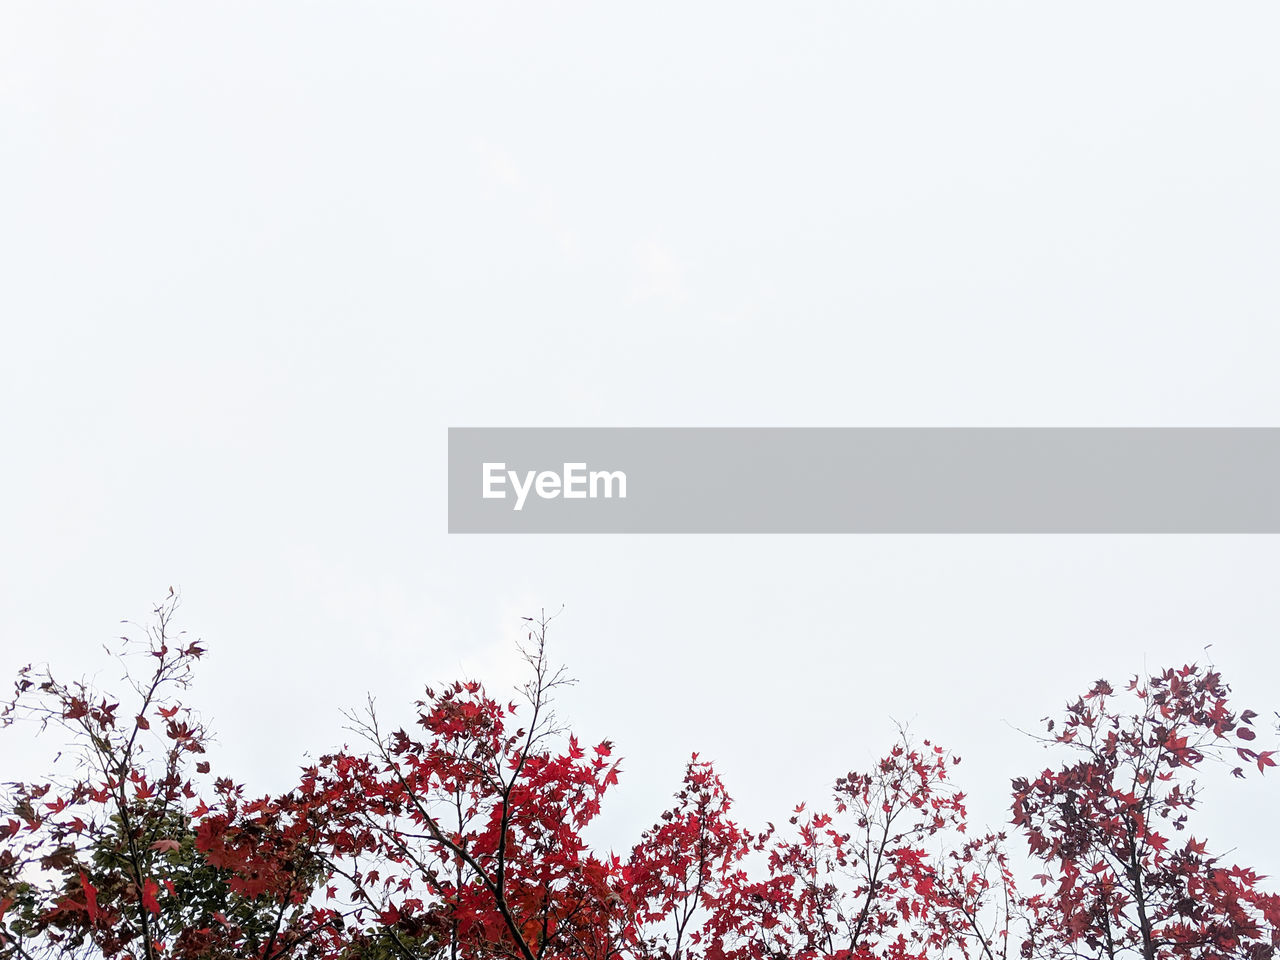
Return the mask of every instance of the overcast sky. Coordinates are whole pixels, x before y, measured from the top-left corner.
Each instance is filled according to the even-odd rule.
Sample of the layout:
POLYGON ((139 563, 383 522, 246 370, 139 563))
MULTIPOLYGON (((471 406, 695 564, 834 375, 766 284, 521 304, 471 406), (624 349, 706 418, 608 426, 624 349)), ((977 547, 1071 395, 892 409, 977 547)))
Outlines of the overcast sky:
MULTIPOLYGON (((691 750, 717 761, 748 825, 775 818, 889 747, 895 718, 959 751, 974 820, 1005 821, 1009 776, 1035 773, 1047 758, 1020 735, 1098 679, 1211 657, 1254 710, 1279 708, 1280 540, 1259 537, 471 537, 446 535, 447 426, 1277 426, 1280 229, 1280 65, 1275 4, 900 2, 804 4, 59 3, 10 0, 0 11, 0 671, 45 658, 69 675, 106 666, 99 646, 177 586, 184 598, 180 622, 211 649, 192 699, 220 733, 219 766, 261 790, 285 789, 302 757, 343 741, 341 711, 373 693, 388 717, 405 721, 423 683, 472 674, 501 687, 519 679, 513 651, 522 616, 565 607, 552 629, 552 651, 580 681, 559 707, 586 739, 616 741, 625 773, 598 836, 621 848, 665 806, 691 750)), ((1201 834, 1268 873, 1280 872, 1280 840, 1269 827, 1280 793, 1275 776, 1211 791, 1201 834)), ((39 767, 58 744, 3 733, 4 779, 39 767)))

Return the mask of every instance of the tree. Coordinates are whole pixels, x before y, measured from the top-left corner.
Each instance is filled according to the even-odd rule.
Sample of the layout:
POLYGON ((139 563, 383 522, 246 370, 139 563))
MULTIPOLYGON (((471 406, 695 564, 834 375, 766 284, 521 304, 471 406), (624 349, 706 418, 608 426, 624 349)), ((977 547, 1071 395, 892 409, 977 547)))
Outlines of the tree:
POLYGON ((655 960, 676 960, 699 955, 716 956, 723 952, 719 943, 728 927, 738 925, 740 890, 747 878, 743 864, 756 845, 753 837, 730 818, 732 801, 711 764, 699 761, 695 753, 686 767, 683 782, 673 804, 635 845, 619 879, 620 897, 628 908, 629 923, 624 929, 624 940, 634 957, 655 960))
POLYGON ((1070 754, 1061 766, 1013 783, 1013 820, 1040 866, 1038 892, 1027 897, 1016 883, 1002 832, 970 834, 965 795, 952 780, 959 757, 905 732, 878 763, 836 779, 825 811, 799 804, 783 825, 754 832, 734 821, 732 799, 713 765, 693 754, 670 806, 624 855, 595 849, 585 839, 621 769, 607 739, 589 747, 555 715, 555 695, 570 681, 547 657, 547 618, 531 620, 523 649, 529 678, 514 701, 494 696, 477 681, 454 681, 426 691, 409 728, 388 728, 373 706, 348 718, 359 742, 302 767, 295 787, 278 796, 257 796, 229 776, 214 777, 205 750, 209 734, 183 698, 204 648, 171 628, 177 598, 169 596, 138 640, 123 639, 125 697, 25 668, 2 715, 5 727, 24 721, 70 738, 47 783, 8 783, 0 808, 0 957, 213 960, 991 960, 1140 956, 1144 960, 1271 960, 1280 941, 1280 902, 1248 868, 1226 864, 1194 835, 1175 841, 1198 806, 1197 772, 1205 760, 1235 758, 1237 777, 1275 765, 1274 752, 1254 747, 1253 711, 1234 712, 1218 673, 1191 665, 1132 682, 1120 696, 1102 680, 1067 709, 1065 721, 1047 720, 1046 746, 1070 754))
MULTIPOLYGON (((525 655, 532 677, 523 690, 523 704, 495 700, 478 682, 454 682, 418 703, 417 732, 383 730, 371 703, 364 716, 351 717, 368 750, 329 755, 307 770, 293 800, 294 816, 316 824, 321 833, 320 847, 335 879, 343 881, 357 921, 367 927, 352 934, 359 951, 409 958, 558 957, 606 958, 619 956, 625 917, 613 885, 620 865, 616 857, 598 858, 588 850, 581 831, 599 814, 601 797, 617 781, 618 765, 606 740, 588 749, 557 723, 551 703, 554 691, 568 682, 562 671, 551 668, 545 653, 545 618, 531 628, 525 655)), ((331 884, 327 895, 337 897, 339 888, 331 884)))
POLYGON ((199 784, 211 782, 210 764, 202 759, 209 732, 177 697, 189 684, 193 665, 205 652, 200 644, 172 633, 172 620, 179 598, 171 591, 139 638, 123 637, 118 656, 125 669, 126 698, 105 695, 83 680, 65 684, 50 673, 23 669, 2 715, 4 727, 21 720, 60 730, 71 739, 54 777, 43 783, 8 783, 0 818, 0 952, 12 957, 260 957, 317 956, 325 950, 315 936, 323 927, 304 905, 319 874, 319 864, 280 821, 271 822, 265 801, 243 804, 240 787, 224 778, 212 785, 220 801, 211 809, 198 795, 199 784), (216 845, 207 843, 214 823, 226 824, 216 845), (139 675, 134 663, 140 659, 150 666, 139 675), (192 818, 203 818, 201 830, 192 830, 192 818))
POLYGON ((1132 680, 1120 696, 1103 680, 1067 708, 1064 723, 1046 718, 1048 742, 1073 754, 1074 759, 1033 779, 1014 780, 1013 821, 1026 835, 1031 853, 1046 864, 1038 878, 1046 891, 1037 901, 1043 912, 1026 952, 1054 956, 1141 956, 1143 960, 1243 958, 1271 958, 1279 942, 1280 898, 1260 891, 1256 873, 1209 854, 1207 840, 1186 833, 1200 797, 1195 773, 1207 760, 1233 758, 1243 762, 1232 771, 1239 778, 1251 766, 1261 773, 1274 764, 1274 751, 1254 751, 1253 710, 1233 711, 1229 705, 1230 690, 1216 671, 1191 665, 1132 680))
POLYGON ((796 807, 785 834, 771 827, 756 840, 756 847, 767 854, 767 876, 739 883, 727 916, 714 920, 723 956, 737 958, 779 958, 848 960, 873 957, 903 960, 950 954, 999 960, 1007 956, 1010 926, 1020 903, 998 833, 966 841, 965 795, 951 785, 949 771, 959 760, 928 741, 917 747, 904 730, 898 743, 870 772, 845 774, 835 784, 832 812, 807 812, 805 803, 796 807))

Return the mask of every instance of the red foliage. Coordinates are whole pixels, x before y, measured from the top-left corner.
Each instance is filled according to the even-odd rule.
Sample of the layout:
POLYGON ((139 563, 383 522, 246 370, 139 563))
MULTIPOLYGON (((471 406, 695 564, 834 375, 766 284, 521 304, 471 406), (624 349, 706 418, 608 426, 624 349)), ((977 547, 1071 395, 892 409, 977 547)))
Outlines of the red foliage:
POLYGON ((1264 772, 1272 755, 1236 745, 1254 740, 1254 711, 1232 712, 1228 688, 1217 672, 1187 665, 1146 679, 1134 678, 1120 697, 1104 680, 1069 707, 1061 727, 1047 719, 1050 742, 1075 754, 1075 761, 1014 784, 1014 823, 1025 832, 1031 853, 1046 864, 1038 878, 1044 891, 1034 902, 1041 913, 1026 953, 1107 955, 1134 953, 1145 958, 1267 958, 1279 945, 1280 899, 1259 889, 1257 875, 1209 854, 1205 840, 1186 833, 1198 801, 1196 770, 1209 759, 1240 759, 1264 772))
POLYGON ((80 748, 75 772, 40 784, 12 784, 0 815, 0 955, 18 957, 195 958, 521 958, 525 960, 887 960, 1115 957, 1130 953, 1148 960, 1268 960, 1276 950, 1280 902, 1249 869, 1220 862, 1202 838, 1181 837, 1197 804, 1195 773, 1208 758, 1238 758, 1237 776, 1274 765, 1273 751, 1255 750, 1254 713, 1229 707, 1229 690, 1217 674, 1191 665, 1131 684, 1121 697, 1102 681, 1048 726, 1046 745, 1073 755, 1063 766, 1014 783, 1013 821, 1042 865, 1028 897, 1017 886, 1002 832, 970 835, 964 795, 952 782, 956 760, 938 745, 902 737, 873 768, 839 777, 825 810, 799 804, 783 825, 752 832, 733 821, 731 799, 712 766, 694 755, 671 805, 625 856, 594 850, 584 837, 620 772, 608 740, 589 746, 555 720, 552 699, 566 678, 547 664, 544 620, 529 632, 529 682, 516 703, 499 700, 474 681, 428 690, 409 729, 384 730, 372 707, 349 718, 362 743, 306 766, 295 788, 279 797, 254 797, 230 777, 212 778, 199 719, 176 699, 203 649, 170 636, 171 599, 143 643, 146 676, 132 679, 128 706, 88 686, 22 671, 4 723, 24 717, 64 729, 80 748))

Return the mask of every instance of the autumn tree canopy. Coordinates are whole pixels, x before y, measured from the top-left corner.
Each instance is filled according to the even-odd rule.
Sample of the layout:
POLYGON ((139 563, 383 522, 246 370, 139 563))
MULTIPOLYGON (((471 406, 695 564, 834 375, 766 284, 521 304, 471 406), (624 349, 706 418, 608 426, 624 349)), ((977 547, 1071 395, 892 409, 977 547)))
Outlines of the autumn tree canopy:
POLYGON ((836 775, 829 796, 804 800, 773 824, 745 825, 735 821, 731 796, 710 762, 693 755, 671 803, 627 851, 597 850, 583 838, 622 772, 612 742, 581 737, 556 717, 555 694, 567 679, 547 655, 545 620, 529 621, 526 684, 514 697, 497 695, 473 680, 426 689, 411 729, 386 729, 371 705, 348 716, 357 743, 303 767, 287 793, 268 797, 211 767, 204 754, 209 735, 185 698, 204 647, 175 631, 172 595, 141 634, 120 641, 125 685, 113 693, 26 667, 2 713, 7 737, 56 728, 70 744, 41 783, 7 783, 0 810, 0 956, 16 958, 389 960, 417 958, 545 960, 1014 960, 1134 957, 1143 960, 1270 960, 1280 942, 1280 900, 1250 868, 1223 859, 1194 823, 1200 804, 1196 775, 1206 762, 1228 759, 1246 780, 1274 766, 1274 751, 1258 748, 1254 711, 1237 709, 1219 673, 1193 664, 1135 678, 1118 690, 1103 680, 1044 725, 1050 765, 1012 783, 1010 831, 971 828, 953 754, 904 730, 875 766, 836 775))

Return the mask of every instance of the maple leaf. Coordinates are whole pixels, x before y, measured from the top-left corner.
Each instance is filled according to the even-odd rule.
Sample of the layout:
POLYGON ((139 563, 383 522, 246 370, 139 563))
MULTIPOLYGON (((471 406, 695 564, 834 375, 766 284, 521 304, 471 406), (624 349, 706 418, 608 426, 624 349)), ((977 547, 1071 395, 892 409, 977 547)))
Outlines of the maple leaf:
POLYGON ((160 908, 156 895, 158 891, 159 887, 155 880, 147 878, 144 882, 144 886, 141 899, 144 907, 153 914, 159 914, 160 908))
POLYGON ((97 890, 90 882, 85 874, 82 870, 79 876, 86 900, 86 911, 90 924, 95 923, 99 915, 97 896, 97 890))

